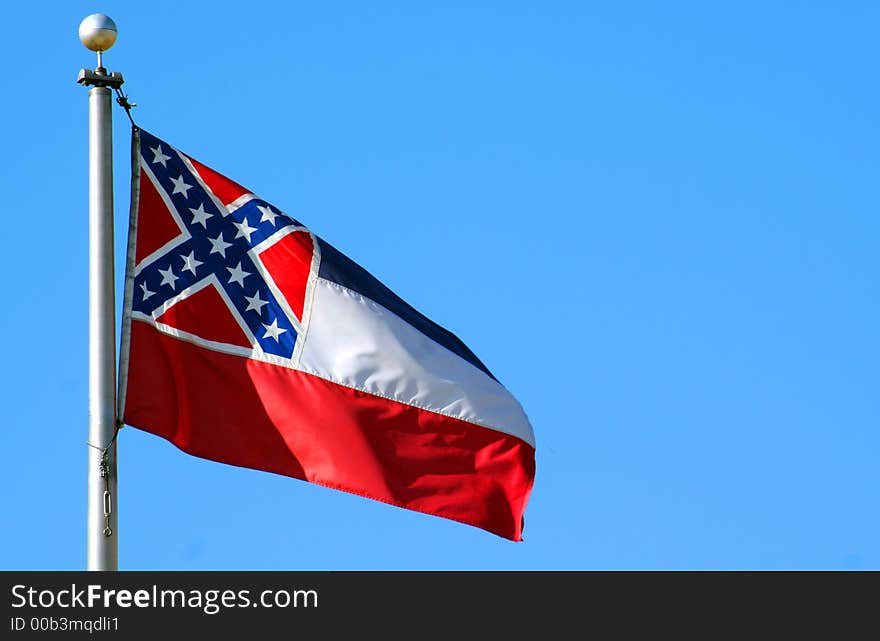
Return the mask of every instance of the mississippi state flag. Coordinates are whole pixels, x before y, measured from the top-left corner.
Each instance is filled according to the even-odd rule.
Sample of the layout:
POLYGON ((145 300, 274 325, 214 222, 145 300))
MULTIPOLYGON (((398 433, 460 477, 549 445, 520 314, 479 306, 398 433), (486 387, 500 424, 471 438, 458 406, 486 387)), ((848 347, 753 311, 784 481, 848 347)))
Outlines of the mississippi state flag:
POLYGON ((123 423, 161 436, 192 455, 234 465, 281 474, 410 509, 476 526, 513 540, 521 540, 524 510, 531 490, 535 467, 533 430, 520 405, 467 346, 454 335, 422 315, 356 263, 310 232, 302 223, 227 178, 143 130, 134 131, 132 200, 123 326, 120 392, 123 423))

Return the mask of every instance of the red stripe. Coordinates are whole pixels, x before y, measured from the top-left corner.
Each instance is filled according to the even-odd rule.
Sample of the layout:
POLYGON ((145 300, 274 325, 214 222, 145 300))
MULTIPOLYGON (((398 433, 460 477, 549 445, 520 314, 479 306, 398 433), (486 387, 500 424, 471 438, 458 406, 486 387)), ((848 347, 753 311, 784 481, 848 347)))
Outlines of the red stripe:
POLYGON ((522 516, 534 478, 534 449, 520 439, 472 424, 343 387, 311 375, 275 365, 211 351, 168 336, 136 320, 131 325, 131 351, 124 418, 126 423, 164 437, 189 454, 231 464, 287 475, 414 510, 470 524, 514 540, 521 540, 522 516))

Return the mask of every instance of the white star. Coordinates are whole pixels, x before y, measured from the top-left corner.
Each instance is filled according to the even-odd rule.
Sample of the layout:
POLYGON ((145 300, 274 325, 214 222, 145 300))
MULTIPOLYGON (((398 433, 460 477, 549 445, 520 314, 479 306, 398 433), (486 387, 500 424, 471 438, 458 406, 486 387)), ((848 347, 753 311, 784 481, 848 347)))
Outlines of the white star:
POLYGON ((248 305, 245 311, 254 310, 259 314, 261 314, 261 308, 269 303, 266 301, 260 299, 259 289, 252 297, 245 296, 245 298, 248 302, 248 305))
POLYGON ((179 193, 183 193, 185 198, 187 197, 187 191, 193 187, 185 183, 182 174, 177 179, 171 178, 171 180, 174 185, 174 189, 172 195, 179 193))
POLYGON ((234 238, 245 237, 250 243, 252 231, 256 231, 256 228, 250 227, 248 222, 246 218, 245 218, 242 223, 233 223, 239 231, 234 238))
POLYGON ((166 284, 170 285, 173 291, 174 287, 174 283, 177 279, 179 277, 175 275, 171 266, 166 270, 158 269, 159 273, 162 274, 162 281, 159 286, 166 284))
POLYGON ((227 267, 227 268, 231 275, 229 282, 238 282, 243 288, 243 284, 244 278, 252 274, 245 271, 241 268, 241 261, 238 266, 234 268, 227 267))
POLYGON ((145 282, 144 282, 140 284, 140 286, 142 290, 142 300, 145 300, 144 301, 155 293, 155 292, 149 290, 145 282))
POLYGON ((276 342, 280 342, 278 338, 280 334, 285 333, 287 330, 283 328, 279 328, 277 324, 277 318, 269 325, 262 323, 262 324, 266 331, 263 338, 267 338, 271 336, 276 342))
POLYGON ((193 216, 192 224, 201 224, 206 230, 206 220, 214 215, 213 214, 205 212, 203 204, 200 204, 198 208, 199 209, 189 208, 193 216))
POLYGON ((203 261, 199 261, 194 258, 194 251, 191 251, 188 256, 180 256, 184 262, 183 270, 189 270, 195 277, 197 265, 198 266, 203 264, 203 261))
POLYGON ((217 238, 213 239, 208 236, 208 240, 212 243, 212 248, 209 254, 218 253, 225 259, 225 249, 233 245, 232 244, 225 242, 222 236, 222 232, 219 232, 217 238))
POLYGON ((154 154, 153 164, 160 163, 163 167, 167 168, 166 161, 172 158, 164 154, 161 145, 157 145, 157 148, 149 148, 154 154))
POLYGON ((257 207, 262 213, 261 217, 260 222, 269 221, 274 226, 276 225, 275 218, 279 215, 272 210, 270 206, 262 206, 258 205, 257 207))

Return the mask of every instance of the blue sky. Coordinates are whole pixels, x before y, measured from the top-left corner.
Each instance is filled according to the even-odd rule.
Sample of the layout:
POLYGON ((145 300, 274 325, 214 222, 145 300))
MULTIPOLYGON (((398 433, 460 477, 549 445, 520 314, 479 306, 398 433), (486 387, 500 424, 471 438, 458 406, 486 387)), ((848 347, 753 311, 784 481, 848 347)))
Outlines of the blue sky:
MULTIPOLYGON (((55 2, 18 3, 7 18, 2 179, 7 197, 2 282, 4 441, 0 569, 79 569, 85 566, 87 395, 87 91, 74 83, 79 68, 95 64, 75 35, 81 18, 98 10, 113 16, 121 35, 104 62, 124 75, 139 124, 281 207, 373 272, 417 308, 458 334, 522 402, 537 432, 537 476, 521 545, 476 529, 273 475, 195 459, 152 435, 126 428, 119 437, 120 569, 880 569, 880 366, 878 278, 880 95, 876 81, 880 8, 871 2, 359 3, 55 2)), ((129 193, 127 119, 114 110, 118 282, 120 289, 129 193)))

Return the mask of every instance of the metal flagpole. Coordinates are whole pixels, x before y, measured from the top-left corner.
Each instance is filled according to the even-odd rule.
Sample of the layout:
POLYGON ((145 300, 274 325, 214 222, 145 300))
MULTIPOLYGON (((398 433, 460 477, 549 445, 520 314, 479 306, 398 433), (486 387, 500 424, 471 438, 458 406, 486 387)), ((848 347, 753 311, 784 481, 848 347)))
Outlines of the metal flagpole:
POLYGON ((117 570, 116 459, 116 406, 115 401, 116 379, 113 202, 111 89, 119 89, 123 81, 122 75, 116 72, 109 74, 103 66, 102 54, 115 43, 117 32, 115 23, 104 14, 93 14, 83 20, 79 28, 79 38, 87 48, 97 53, 97 67, 93 70, 81 69, 77 82, 90 87, 89 96, 89 416, 87 538, 87 570, 117 570))

